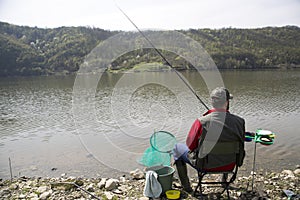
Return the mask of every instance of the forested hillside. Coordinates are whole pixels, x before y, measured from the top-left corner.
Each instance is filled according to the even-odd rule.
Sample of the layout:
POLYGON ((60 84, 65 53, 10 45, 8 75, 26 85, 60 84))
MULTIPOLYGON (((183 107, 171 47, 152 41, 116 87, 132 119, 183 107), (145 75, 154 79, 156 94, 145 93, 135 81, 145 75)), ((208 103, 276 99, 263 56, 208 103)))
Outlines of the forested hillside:
MULTIPOLYGON (((87 54, 102 41, 113 35, 118 33, 97 28, 85 27, 63 27, 51 29, 45 29, 34 27, 18 26, 0 22, 0 76, 13 76, 65 74, 76 72, 87 54)), ((196 30, 192 29, 179 31, 198 41, 207 51, 212 57, 219 68, 273 68, 300 67, 300 27, 287 26, 278 28, 274 27, 270 27, 258 29, 235 29, 231 28, 223 29, 202 29, 196 30)), ((139 59, 137 59, 137 52, 132 52, 121 57, 112 64, 112 69, 118 69, 121 67, 129 68, 140 62, 163 62, 159 56, 154 52, 150 50, 139 50, 138 55, 139 59)), ((176 55, 164 52, 172 64, 179 69, 193 68, 190 65, 176 55)))

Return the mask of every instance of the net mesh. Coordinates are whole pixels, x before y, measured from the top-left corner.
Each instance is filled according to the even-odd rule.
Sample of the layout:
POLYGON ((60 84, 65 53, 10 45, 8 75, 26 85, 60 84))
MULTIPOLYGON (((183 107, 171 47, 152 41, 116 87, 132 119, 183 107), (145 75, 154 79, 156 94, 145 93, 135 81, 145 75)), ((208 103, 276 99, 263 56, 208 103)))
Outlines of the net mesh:
POLYGON ((151 146, 145 150, 141 158, 137 160, 138 162, 139 163, 145 166, 149 167, 161 165, 168 166, 172 165, 171 164, 171 155, 170 153, 174 147, 176 143, 176 138, 171 133, 163 131, 159 131, 159 132, 152 133, 154 134, 150 137, 150 142, 151 146))
POLYGON ((170 153, 174 147, 176 143, 176 139, 175 136, 168 132, 164 131, 160 131, 153 133, 153 134, 150 139, 150 141, 151 147, 157 151, 164 153, 170 153))

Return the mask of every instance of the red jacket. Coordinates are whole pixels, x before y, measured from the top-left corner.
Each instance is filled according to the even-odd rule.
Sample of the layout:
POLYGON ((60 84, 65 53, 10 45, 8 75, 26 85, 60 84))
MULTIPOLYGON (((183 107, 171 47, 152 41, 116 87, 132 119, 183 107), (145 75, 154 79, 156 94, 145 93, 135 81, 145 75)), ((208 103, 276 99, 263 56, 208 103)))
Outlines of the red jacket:
MULTIPOLYGON (((198 119, 196 119, 193 124, 190 130, 186 140, 186 144, 191 151, 193 151, 197 148, 198 144, 198 141, 202 133, 202 125, 198 119)), ((230 112, 224 109, 211 109, 202 115, 204 116, 216 111, 223 112, 230 112)))
MULTIPOLYGON (((203 129, 202 126, 201 122, 197 119, 196 119, 193 124, 190 130, 186 139, 186 144, 190 150, 190 151, 194 151, 198 146, 199 139, 202 134, 203 129)), ((232 170, 235 166, 235 163, 231 163, 231 164, 224 166, 210 169, 207 171, 219 171, 221 170, 228 171, 232 170)), ((205 114, 202 115, 204 116, 208 114, 216 111, 223 112, 229 112, 228 110, 220 109, 210 109, 212 110, 208 110, 205 114)))

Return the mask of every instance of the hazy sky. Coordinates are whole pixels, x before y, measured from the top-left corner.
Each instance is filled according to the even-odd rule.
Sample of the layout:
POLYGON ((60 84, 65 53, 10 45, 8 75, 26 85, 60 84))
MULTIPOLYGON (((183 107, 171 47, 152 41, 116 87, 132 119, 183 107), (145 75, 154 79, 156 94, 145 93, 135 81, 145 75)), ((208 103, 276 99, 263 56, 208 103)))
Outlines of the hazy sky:
POLYGON ((293 25, 300 26, 300 0, 115 0, 86 0, 82 1, 72 0, 0 0, 0 21, 7 22, 18 25, 23 25, 52 28, 62 26, 91 26, 113 30, 134 30, 134 28, 118 9, 116 4, 118 4, 136 24, 139 28, 144 29, 152 28, 157 29, 168 29, 172 30, 177 29, 202 28, 219 28, 228 27, 249 28, 269 26, 276 26, 293 25))

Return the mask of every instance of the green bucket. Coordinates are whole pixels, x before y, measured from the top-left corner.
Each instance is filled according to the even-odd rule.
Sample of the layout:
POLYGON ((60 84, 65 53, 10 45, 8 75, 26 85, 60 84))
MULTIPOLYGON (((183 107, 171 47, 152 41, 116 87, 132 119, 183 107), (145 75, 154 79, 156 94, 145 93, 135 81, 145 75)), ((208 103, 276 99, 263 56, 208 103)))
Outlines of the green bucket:
POLYGON ((162 193, 164 193, 169 190, 172 189, 173 175, 175 171, 175 169, 169 166, 154 166, 146 169, 146 171, 155 171, 158 175, 158 181, 161 185, 162 189, 162 193))

